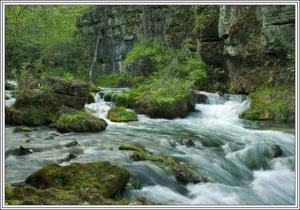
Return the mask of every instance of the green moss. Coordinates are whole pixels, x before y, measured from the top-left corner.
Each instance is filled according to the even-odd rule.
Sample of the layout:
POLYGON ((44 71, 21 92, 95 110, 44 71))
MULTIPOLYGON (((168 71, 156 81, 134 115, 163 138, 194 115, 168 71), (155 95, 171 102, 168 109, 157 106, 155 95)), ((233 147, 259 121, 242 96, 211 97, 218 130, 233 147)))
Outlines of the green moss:
POLYGON ((94 93, 96 93, 100 91, 100 87, 95 84, 92 84, 90 87, 90 91, 94 93))
POLYGON ((126 150, 140 152, 146 152, 145 148, 141 145, 137 144, 122 144, 119 148, 119 150, 126 150))
POLYGON ((16 126, 15 130, 13 131, 18 132, 31 132, 34 130, 32 128, 25 126, 16 126))
POLYGON ((84 200, 79 197, 75 192, 62 190, 53 188, 51 188, 44 190, 40 190, 36 189, 32 186, 27 184, 19 184, 15 186, 10 185, 5 187, 5 194, 6 202, 10 205, 62 205, 66 205, 83 204, 84 200))
POLYGON ((33 186, 38 189, 45 189, 54 188, 62 190, 78 192, 80 194, 84 193, 89 189, 96 189, 102 196, 107 198, 115 196, 117 193, 125 187, 129 179, 129 172, 125 169, 119 166, 112 165, 108 162, 93 162, 91 163, 74 163, 70 165, 66 166, 60 166, 56 164, 46 166, 31 175, 27 178, 25 182, 33 186))
POLYGON ((240 116, 242 118, 252 120, 262 120, 285 121, 294 121, 295 107, 295 102, 294 91, 293 87, 283 86, 279 86, 277 87, 273 87, 260 89, 250 94, 251 100, 251 104, 249 109, 243 112, 240 116))
POLYGON ((116 122, 120 122, 137 121, 138 119, 137 115, 133 110, 129 110, 124 107, 120 107, 114 106, 108 112, 107 116, 111 121, 116 122))
POLYGON ((88 112, 86 111, 78 111, 72 113, 66 114, 62 114, 58 119, 53 125, 58 131, 63 132, 97 132, 103 130, 107 127, 107 123, 102 119, 94 116, 88 112))

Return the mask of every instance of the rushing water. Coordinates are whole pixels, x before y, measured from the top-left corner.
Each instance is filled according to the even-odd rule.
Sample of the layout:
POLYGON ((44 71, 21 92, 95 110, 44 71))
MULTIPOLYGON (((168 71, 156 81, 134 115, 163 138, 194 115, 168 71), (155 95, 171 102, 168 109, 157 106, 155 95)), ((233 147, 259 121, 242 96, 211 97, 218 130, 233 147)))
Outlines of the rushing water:
MULTIPOLYGON (((33 172, 46 164, 57 163, 64 165, 74 162, 84 162, 106 160, 122 165, 130 171, 132 178, 138 187, 128 188, 125 192, 125 196, 139 197, 144 196, 153 204, 232 204, 294 204, 294 184, 295 180, 294 157, 294 145, 295 137, 290 128, 280 128, 284 131, 269 130, 259 124, 239 119, 239 114, 249 106, 249 100, 246 96, 230 95, 220 96, 216 94, 201 92, 207 96, 206 104, 196 104, 196 111, 183 119, 151 119, 144 115, 138 115, 139 121, 127 123, 113 123, 106 118, 106 114, 112 103, 102 101, 100 94, 95 95, 96 103, 86 105, 86 109, 93 110, 95 115, 106 119, 109 125, 105 131, 97 133, 73 133, 61 134, 50 128, 40 127, 28 134, 13 132, 14 127, 6 127, 6 183, 20 182, 33 172), (152 152, 175 157, 180 160, 192 164, 203 174, 210 178, 210 182, 184 185, 178 183, 174 176, 152 162, 146 161, 134 162, 128 158, 131 151, 121 151, 117 148, 124 143, 139 143, 152 152), (265 151, 273 144, 279 145, 284 152, 284 156, 276 158, 265 157, 265 151), (21 145, 31 148, 34 152, 30 155, 22 156, 10 155, 10 151, 21 145), (70 152, 78 154, 78 157, 68 162, 63 162, 63 158, 70 152), (81 146, 73 147, 66 147, 65 144, 74 140, 78 141, 81 146), (181 142, 186 139, 192 139, 195 144, 194 146, 187 146, 181 142)), ((107 89, 104 91, 120 91, 107 89)))

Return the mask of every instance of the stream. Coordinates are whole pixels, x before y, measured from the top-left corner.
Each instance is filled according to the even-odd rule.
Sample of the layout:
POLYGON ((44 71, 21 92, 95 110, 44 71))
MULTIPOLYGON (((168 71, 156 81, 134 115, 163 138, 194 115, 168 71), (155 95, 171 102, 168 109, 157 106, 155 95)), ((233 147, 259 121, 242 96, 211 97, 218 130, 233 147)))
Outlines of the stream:
MULTIPOLYGON (((108 126, 105 131, 97 133, 68 133, 62 134, 53 129, 45 127, 39 127, 30 133, 14 133, 14 127, 6 126, 5 131, 5 149, 6 153, 5 172, 6 183, 12 183, 24 181, 31 173, 48 164, 58 163, 64 166, 73 162, 86 162, 107 160, 113 163, 122 165, 129 170, 136 187, 125 189, 124 196, 132 197, 146 197, 151 204, 166 204, 199 205, 214 204, 221 205, 294 204, 295 200, 295 149, 294 144, 295 138, 293 125, 252 122, 240 119, 238 115, 250 105, 248 97, 240 95, 231 95, 221 96, 216 93, 200 92, 208 97, 205 104, 196 104, 196 111, 190 114, 185 118, 179 118, 171 120, 163 119, 152 119, 144 115, 138 115, 139 121, 127 123, 115 123, 108 120, 105 115, 113 103, 104 102, 99 93, 95 94, 96 103, 88 104, 86 108, 93 111, 96 116, 104 118, 108 122, 108 126), (209 177, 210 182, 185 185, 178 183, 173 175, 155 163, 148 161, 135 162, 129 159, 130 151, 122 151, 118 149, 120 145, 126 143, 137 143, 142 145, 148 150, 156 154, 161 154, 174 157, 183 162, 191 163, 197 170, 209 177), (265 151, 269 149, 271 145, 279 145, 285 155, 275 158, 271 158, 265 155, 265 151), (33 153, 25 156, 14 156, 8 152, 22 146, 32 148, 33 153), (69 153, 76 153, 78 157, 67 162, 62 161, 69 153), (66 143, 77 141, 80 145, 72 147, 66 147, 66 143), (186 139, 191 139, 195 145, 184 144, 186 139)), ((122 89, 111 89, 107 88, 103 91, 127 91, 122 89)), ((12 99, 5 101, 11 105, 12 99)))

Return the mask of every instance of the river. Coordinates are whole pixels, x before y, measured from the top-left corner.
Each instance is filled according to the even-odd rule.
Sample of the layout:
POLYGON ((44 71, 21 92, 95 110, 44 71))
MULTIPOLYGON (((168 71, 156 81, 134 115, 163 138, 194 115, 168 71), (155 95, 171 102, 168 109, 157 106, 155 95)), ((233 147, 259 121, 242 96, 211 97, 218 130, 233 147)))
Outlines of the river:
MULTIPOLYGON (((48 164, 57 163, 65 165, 75 162, 87 162, 105 160, 122 165, 130 171, 132 179, 138 187, 125 189, 124 196, 132 197, 146 197, 153 204, 168 204, 199 205, 214 204, 218 205, 251 204, 294 204, 295 200, 295 157, 295 138, 293 127, 285 124, 251 122, 239 119, 239 114, 249 106, 250 101, 246 96, 234 95, 226 95, 226 98, 214 93, 201 92, 207 96, 206 104, 196 104, 196 112, 191 113, 187 118, 170 120, 164 119, 152 119, 144 115, 138 115, 139 121, 127 123, 118 123, 110 122, 106 117, 106 113, 112 104, 102 100, 99 94, 95 95, 96 103, 88 104, 86 108, 93 111, 95 115, 106 119, 108 126, 105 131, 97 133, 70 133, 62 134, 53 129, 45 127, 39 127, 30 133, 14 133, 14 127, 6 126, 5 131, 5 149, 6 153, 5 170, 5 177, 6 183, 23 182, 31 173, 48 164), (175 157, 180 160, 191 164, 209 178, 209 182, 203 183, 183 185, 177 182, 174 176, 154 163, 147 161, 135 162, 129 159, 130 151, 119 151, 119 146, 125 143, 139 143, 153 153, 175 157), (269 149, 271 145, 279 145, 283 151, 284 155, 276 158, 271 158, 265 155, 265 151, 269 149), (33 153, 25 156, 15 156, 8 153, 21 145, 32 148, 33 153), (77 158, 67 162, 61 161, 70 153, 78 154, 77 158), (74 147, 64 146, 71 141, 76 141, 81 145, 74 147), (182 143, 187 139, 191 139, 195 145, 191 146, 182 143)), ((112 89, 105 89, 105 91, 112 91, 112 89)))

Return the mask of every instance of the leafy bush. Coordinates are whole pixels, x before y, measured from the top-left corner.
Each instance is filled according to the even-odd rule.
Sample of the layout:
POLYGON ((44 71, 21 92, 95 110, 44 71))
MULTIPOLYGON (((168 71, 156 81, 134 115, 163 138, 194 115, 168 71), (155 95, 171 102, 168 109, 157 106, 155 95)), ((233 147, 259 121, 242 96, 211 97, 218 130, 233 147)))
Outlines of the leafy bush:
POLYGON ((24 66, 32 71, 34 70, 33 65, 36 60, 40 57, 41 52, 41 48, 37 43, 28 41, 26 42, 15 40, 6 39, 5 48, 5 64, 6 72, 8 77, 14 77, 13 72, 14 72, 19 75, 19 71, 24 68, 24 66))
POLYGON ((132 64, 136 60, 143 57, 149 57, 154 63, 154 67, 157 69, 162 69, 172 58, 172 50, 170 49, 161 42, 157 40, 141 40, 135 44, 133 48, 127 55, 124 61, 125 64, 128 65, 132 64))

